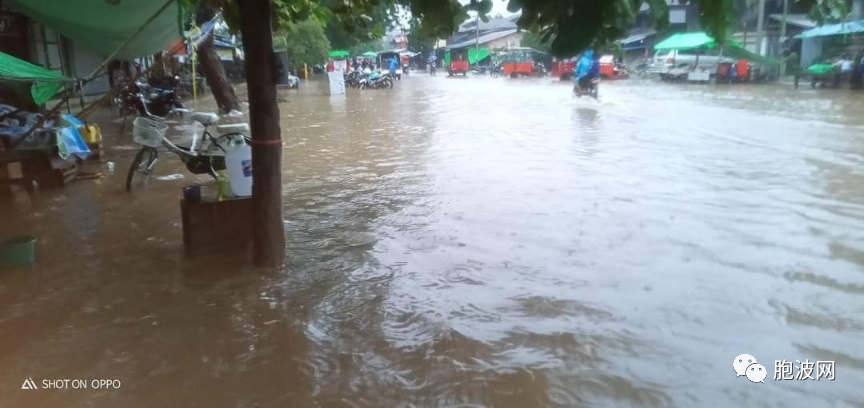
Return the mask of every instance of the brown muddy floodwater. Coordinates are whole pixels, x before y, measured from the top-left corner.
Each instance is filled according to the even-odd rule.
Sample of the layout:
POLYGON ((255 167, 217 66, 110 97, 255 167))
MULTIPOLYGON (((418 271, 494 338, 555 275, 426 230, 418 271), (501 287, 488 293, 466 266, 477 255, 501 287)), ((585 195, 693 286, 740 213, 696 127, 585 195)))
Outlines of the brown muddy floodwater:
POLYGON ((130 139, 117 140, 109 151, 118 166, 114 176, 2 202, 2 231, 38 235, 38 262, 31 268, 0 273, 0 407, 305 407, 782 406, 864 406, 864 95, 776 86, 679 86, 636 81, 602 84, 601 102, 573 99, 568 85, 549 81, 411 76, 389 91, 349 91, 346 98, 325 96, 325 82, 306 83, 301 91, 280 91, 284 148, 284 212, 289 259, 279 271, 251 269, 232 257, 183 258, 178 200, 181 186, 194 182, 175 158, 160 163, 159 175, 186 174, 184 180, 156 181, 132 195, 122 191, 123 176, 132 154, 130 139), (775 360, 835 360, 835 381, 774 381, 775 360), (20 390, 23 379, 120 379, 120 390, 20 390), (769 371, 764 385, 736 375, 730 362, 746 352, 769 371))

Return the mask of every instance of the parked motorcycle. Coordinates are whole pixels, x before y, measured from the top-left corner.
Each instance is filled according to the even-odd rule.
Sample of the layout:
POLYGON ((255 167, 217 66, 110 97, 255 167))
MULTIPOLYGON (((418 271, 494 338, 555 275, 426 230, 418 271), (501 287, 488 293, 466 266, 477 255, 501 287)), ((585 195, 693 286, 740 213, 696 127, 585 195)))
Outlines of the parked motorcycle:
POLYGON ((166 90, 173 90, 179 97, 185 92, 183 84, 181 82, 180 77, 175 75, 176 76, 149 77, 147 80, 147 84, 154 88, 166 90))
POLYGON ((478 65, 473 68, 471 72, 472 72, 472 75, 485 75, 489 73, 490 69, 490 67, 486 65, 478 65))
POLYGON ((393 88, 394 84, 393 79, 386 75, 380 75, 378 76, 371 76, 362 78, 359 83, 359 89, 386 89, 393 88))
POLYGON ((345 74, 345 82, 346 86, 353 88, 358 88, 361 80, 364 76, 363 73, 358 70, 354 70, 345 74))
POLYGON ((154 87, 143 81, 136 81, 128 84, 119 94, 115 101, 119 107, 120 113, 124 116, 133 115, 160 118, 164 118, 172 114, 181 113, 186 110, 175 90, 169 89, 163 89, 154 87))

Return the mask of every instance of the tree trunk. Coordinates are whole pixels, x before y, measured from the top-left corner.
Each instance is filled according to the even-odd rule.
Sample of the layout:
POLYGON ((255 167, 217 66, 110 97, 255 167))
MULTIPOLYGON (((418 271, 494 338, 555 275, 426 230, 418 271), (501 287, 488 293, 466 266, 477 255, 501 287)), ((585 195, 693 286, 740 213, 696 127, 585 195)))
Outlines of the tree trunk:
POLYGON ((261 266, 278 266, 285 260, 285 240, 282 213, 281 158, 281 133, 279 125, 279 112, 276 98, 275 63, 273 52, 271 31, 267 22, 271 21, 270 0, 244 0, 238 2, 239 7, 247 76, 249 107, 252 137, 253 183, 252 194, 254 213, 254 262, 261 266))
POLYGON ((212 33, 207 39, 200 44, 197 51, 200 62, 200 67, 210 89, 222 113, 227 113, 233 110, 242 110, 234 89, 226 74, 223 66, 213 46, 214 39, 212 33))
MULTIPOLYGON (((199 45, 197 51, 200 62, 200 66, 203 74, 218 106, 222 113, 227 113, 233 110, 242 110, 234 89, 226 74, 223 66, 214 48, 214 42, 215 32, 211 32, 209 36, 199 45)), ((216 15, 216 9, 207 1, 200 1, 196 16, 196 24, 200 26, 209 21, 216 15)))

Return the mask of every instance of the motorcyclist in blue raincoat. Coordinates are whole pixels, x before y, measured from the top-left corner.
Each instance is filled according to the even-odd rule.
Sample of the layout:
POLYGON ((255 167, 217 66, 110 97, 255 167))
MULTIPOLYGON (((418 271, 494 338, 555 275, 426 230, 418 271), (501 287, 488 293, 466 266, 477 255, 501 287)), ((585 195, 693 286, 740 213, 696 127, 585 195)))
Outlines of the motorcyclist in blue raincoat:
POLYGON ((389 64, 389 73, 394 79, 396 76, 396 71, 398 68, 399 64, 398 59, 394 57, 388 60, 389 64))
POLYGON ((593 78, 596 78, 599 74, 599 59, 595 58, 594 52, 591 50, 587 50, 582 55, 575 69, 575 77, 581 89, 585 89, 593 78))

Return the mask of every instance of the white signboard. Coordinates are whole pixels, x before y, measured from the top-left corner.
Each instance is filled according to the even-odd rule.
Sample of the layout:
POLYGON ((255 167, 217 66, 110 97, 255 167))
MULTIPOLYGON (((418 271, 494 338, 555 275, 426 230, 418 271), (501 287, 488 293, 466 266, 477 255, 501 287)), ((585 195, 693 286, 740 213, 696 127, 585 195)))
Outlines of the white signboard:
POLYGON ((345 84, 343 72, 339 71, 332 72, 328 72, 328 77, 330 89, 330 94, 332 95, 345 94, 345 84))
POLYGON ((693 71, 688 74, 688 80, 691 81, 704 81, 706 82, 710 80, 710 72, 706 71, 693 71))

